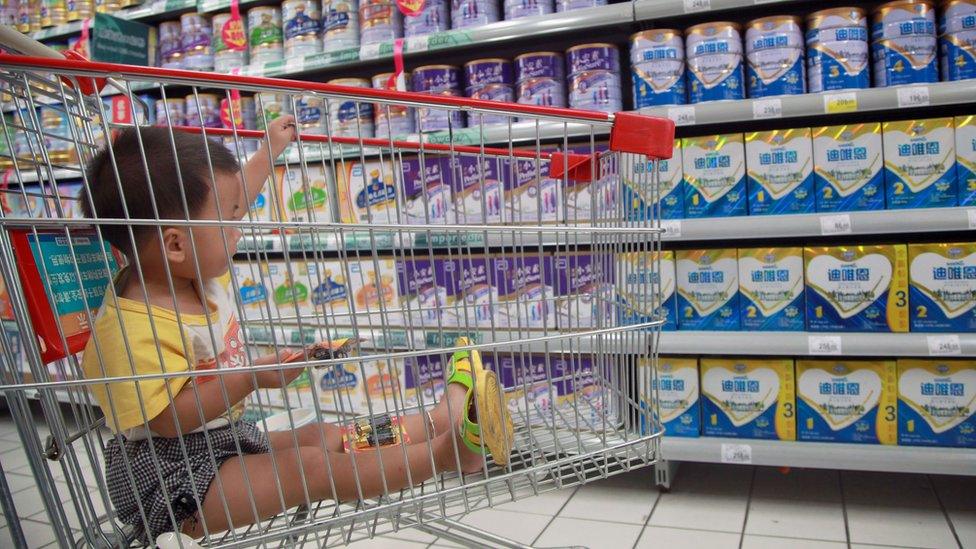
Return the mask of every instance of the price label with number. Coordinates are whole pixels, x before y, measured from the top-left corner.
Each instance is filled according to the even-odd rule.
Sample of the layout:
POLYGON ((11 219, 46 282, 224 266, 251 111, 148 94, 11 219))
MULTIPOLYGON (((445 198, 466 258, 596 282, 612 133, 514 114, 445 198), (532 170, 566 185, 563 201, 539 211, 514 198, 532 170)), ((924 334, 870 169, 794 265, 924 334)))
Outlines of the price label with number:
POLYGON ((366 60, 379 58, 380 52, 381 44, 363 44, 360 48, 360 59, 366 60))
POLYGON ((721 446, 721 463, 744 464, 752 464, 752 457, 751 446, 746 444, 729 444, 723 443, 721 446))
POLYGON ((930 104, 929 86, 909 86, 907 87, 901 87, 897 88, 897 98, 899 108, 918 106, 926 106, 930 104))
POLYGON ((810 335, 808 338, 808 346, 809 354, 814 355, 842 355, 842 340, 840 336, 816 335, 810 335))
POLYGON ((285 72, 289 74, 298 73, 303 72, 305 67, 305 59, 302 55, 298 57, 290 58, 286 59, 285 68, 285 72))
POLYGON ((676 126, 693 125, 696 123, 696 115, 694 106, 669 107, 667 116, 674 122, 676 126))
POLYGON ((681 230, 681 220, 661 220, 660 222, 663 233, 662 238, 680 238, 682 233, 681 230))
POLYGON ((780 98, 771 98, 767 99, 759 99, 753 100, 753 115, 754 119, 759 119, 778 118, 782 117, 782 104, 780 98))
POLYGON ((849 214, 836 214, 838 215, 821 216, 820 219, 822 235, 847 234, 852 233, 852 222, 849 214))
POLYGON ((929 349, 929 355, 934 356, 949 356, 962 354, 961 343, 958 334, 941 334, 939 335, 931 335, 927 336, 927 340, 929 349))
POLYGON ((857 92, 845 92, 843 93, 825 94, 823 97, 825 113, 830 114, 853 112, 857 111, 858 105, 857 92))
POLYGON ((429 35, 421 35, 419 36, 413 36, 406 38, 406 50, 409 52, 419 52, 428 50, 429 46, 429 35))
POLYGON ((684 0, 684 13, 693 13, 711 10, 711 0, 684 0))

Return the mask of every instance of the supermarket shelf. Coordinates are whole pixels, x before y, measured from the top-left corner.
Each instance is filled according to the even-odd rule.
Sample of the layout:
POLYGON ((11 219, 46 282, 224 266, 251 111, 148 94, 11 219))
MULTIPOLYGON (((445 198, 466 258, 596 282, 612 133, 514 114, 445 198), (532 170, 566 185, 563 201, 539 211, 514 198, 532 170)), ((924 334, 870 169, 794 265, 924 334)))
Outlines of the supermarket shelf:
POLYGON ((908 108, 969 104, 976 95, 976 80, 960 81, 857 90, 847 90, 810 94, 732 101, 719 101, 680 106, 646 108, 639 110, 643 114, 673 118, 677 126, 688 126, 751 121, 755 120, 833 115, 873 111, 891 111, 908 108))
POLYGON ((892 234, 969 231, 976 228, 976 208, 967 207, 909 210, 887 210, 856 212, 838 212, 811 214, 670 220, 661 221, 665 232, 662 238, 667 241, 699 241, 755 238, 760 235, 779 238, 857 235, 892 234))
MULTIPOLYGON (((151 19, 163 15, 171 15, 175 18, 181 14, 195 9, 197 5, 197 0, 157 0, 147 2, 140 6, 122 10, 110 14, 116 17, 131 20, 142 20, 151 19)), ((68 23, 40 30, 32 34, 32 38, 39 41, 66 38, 81 32, 82 24, 81 20, 68 23)))
POLYGON ((816 356, 828 358, 832 356, 871 356, 918 357, 941 356, 931 349, 953 337, 957 338, 960 353, 943 358, 976 357, 976 333, 944 334, 902 333, 816 333, 808 332, 673 331, 660 333, 659 350, 662 354, 704 354, 798 356, 816 356), (840 343, 836 353, 811 351, 826 346, 835 346, 840 343))
MULTIPOLYGON (((577 32, 617 24, 627 24, 633 22, 633 8, 630 2, 609 5, 507 21, 501 21, 477 28, 453 30, 404 40, 404 52, 406 56, 424 52, 475 46, 524 39, 528 36, 539 37, 570 32, 577 32)), ((355 65, 361 66, 362 62, 388 61, 393 59, 393 42, 363 46, 359 48, 327 53, 322 53, 248 67, 246 74, 254 76, 283 76, 355 65)))
POLYGON ((937 448, 831 443, 715 438, 708 437, 694 438, 670 437, 666 436, 662 439, 662 457, 670 461, 680 461, 717 463, 742 462, 728 459, 723 447, 729 452, 735 447, 739 456, 750 455, 752 465, 796 467, 851 470, 904 472, 932 474, 976 475, 976 450, 960 448, 937 448), (748 454, 744 454, 744 447, 748 447, 748 454))
MULTIPOLYGON (((24 183, 35 183, 41 180, 47 181, 49 174, 46 169, 42 169, 39 177, 39 171, 21 166, 21 176, 20 180, 24 183)), ((53 180, 56 181, 78 180, 82 177, 80 169, 55 169, 53 172, 53 180)), ((8 183, 16 183, 18 178, 12 174, 8 183)))

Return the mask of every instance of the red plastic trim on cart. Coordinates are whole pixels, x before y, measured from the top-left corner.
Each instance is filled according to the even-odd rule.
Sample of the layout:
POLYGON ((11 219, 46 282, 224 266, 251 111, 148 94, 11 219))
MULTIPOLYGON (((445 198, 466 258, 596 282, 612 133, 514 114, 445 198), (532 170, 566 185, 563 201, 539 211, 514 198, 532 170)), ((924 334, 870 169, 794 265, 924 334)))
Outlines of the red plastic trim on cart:
MULTIPOLYGON (((611 125, 611 150, 648 155, 654 158, 670 158, 674 134, 674 123, 667 119, 644 116, 636 113, 621 113, 611 114, 601 112, 507 103, 475 99, 390 90, 352 87, 330 84, 273 78, 198 72, 185 70, 123 65, 90 61, 32 57, 7 54, 0 54, 0 66, 11 66, 29 69, 47 69, 53 71, 79 71, 152 80, 165 79, 184 79, 205 87, 212 84, 239 85, 295 92, 316 92, 349 97, 363 101, 369 100, 403 102, 412 101, 430 105, 464 109, 476 109, 513 114, 574 119, 585 122, 611 125)), ((79 81, 105 81, 100 77, 80 76, 79 81)))

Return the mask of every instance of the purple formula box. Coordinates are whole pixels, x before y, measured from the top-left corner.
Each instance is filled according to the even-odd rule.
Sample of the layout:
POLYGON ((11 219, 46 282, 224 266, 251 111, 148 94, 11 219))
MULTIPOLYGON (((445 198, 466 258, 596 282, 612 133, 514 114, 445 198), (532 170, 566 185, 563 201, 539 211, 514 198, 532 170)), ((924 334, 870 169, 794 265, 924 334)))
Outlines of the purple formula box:
POLYGON ((458 259, 448 260, 453 265, 444 268, 451 268, 456 281, 455 292, 456 297, 453 301, 453 312, 456 316, 457 325, 462 328, 485 327, 490 327, 494 325, 494 313, 498 300, 497 290, 493 287, 491 269, 488 259, 481 257, 471 257, 458 259))
POLYGON ((459 155, 454 158, 451 169, 450 178, 452 182, 455 216, 458 224, 486 224, 501 223, 503 204, 502 161, 495 157, 475 155, 459 155))
POLYGON ((552 264, 557 320, 557 325, 560 330, 588 330, 613 326, 614 302, 614 258, 612 253, 557 254, 552 259, 552 264))
POLYGON ((445 391, 445 370, 450 360, 450 356, 441 354, 433 354, 403 358, 404 385, 403 404, 405 408, 420 406, 431 408, 441 399, 445 391))
POLYGON ((397 260, 396 265, 397 281, 401 299, 401 307, 410 320, 412 325, 428 329, 457 326, 457 316, 453 305, 458 297, 457 292, 458 286, 456 272, 457 262, 450 259, 436 257, 431 259, 415 259, 397 260))
POLYGON ((406 223, 411 224, 450 224, 455 223, 453 194, 449 176, 449 160, 445 157, 434 155, 426 155, 406 158, 401 161, 401 169, 406 207, 406 223))
POLYGON ((563 181, 563 197, 566 204, 566 221, 573 223, 583 223, 609 220, 616 216, 618 197, 620 191, 615 170, 608 163, 610 159, 601 154, 609 149, 608 143, 602 142, 593 146, 587 145, 568 148, 570 153, 589 156, 595 178, 591 181, 575 181, 567 179, 563 181))
POLYGON ((491 259, 493 285, 498 300, 495 307, 495 327, 512 329, 541 328, 552 330, 556 329, 554 293, 552 286, 552 274, 551 259, 550 255, 534 254, 526 254, 491 259))
POLYGON ((504 159, 502 165, 504 188, 504 218, 506 222, 528 224, 551 223, 561 221, 563 216, 562 187, 560 179, 549 178, 549 160, 540 158, 536 159, 520 159, 504 159))

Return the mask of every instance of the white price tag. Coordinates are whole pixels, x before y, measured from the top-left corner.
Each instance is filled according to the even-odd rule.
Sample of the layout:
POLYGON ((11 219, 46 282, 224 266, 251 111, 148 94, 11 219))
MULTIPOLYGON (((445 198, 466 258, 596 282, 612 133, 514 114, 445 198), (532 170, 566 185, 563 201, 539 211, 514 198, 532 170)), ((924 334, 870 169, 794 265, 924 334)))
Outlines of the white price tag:
POLYGON ((676 126, 693 125, 696 123, 696 115, 694 106, 669 107, 667 116, 674 122, 676 126))
POLYGON ((929 351, 929 355, 936 356, 961 355, 962 353, 960 340, 958 334, 942 334, 938 335, 931 335, 927 336, 929 351))
POLYGON ((418 36, 414 36, 406 38, 406 50, 409 52, 416 52, 425 51, 428 49, 429 39, 429 35, 422 35, 418 36))
POLYGON ((721 459, 722 463, 744 464, 752 464, 752 459, 751 446, 746 444, 731 444, 723 443, 721 446, 721 459))
POLYGON ((897 93, 898 107, 901 108, 917 106, 926 106, 930 104, 929 86, 909 86, 907 87, 901 87, 897 88, 897 93))
POLYGON ((692 13, 706 11, 711 10, 711 0, 684 0, 684 13, 692 13))
POLYGON ((838 215, 821 216, 820 219, 822 235, 849 234, 852 232, 852 222, 849 214, 836 214, 838 215))
POLYGON ((808 340, 809 355, 842 355, 842 342, 840 336, 814 335, 809 335, 808 340))
POLYGON ((294 73, 298 73, 304 71, 304 56, 287 59, 285 66, 285 71, 290 74, 294 73))
POLYGON ((379 56, 381 44, 365 44, 360 46, 360 59, 365 60, 378 58, 379 56))
POLYGON ((754 119, 778 118, 782 117, 782 106, 780 98, 770 98, 768 99, 759 99, 753 100, 753 115, 754 119))
POLYGON ((976 209, 969 209, 967 210, 969 229, 976 229, 976 209))
POLYGON ((660 220, 661 228, 664 232, 661 238, 680 238, 682 233, 681 230, 681 220, 660 220))

